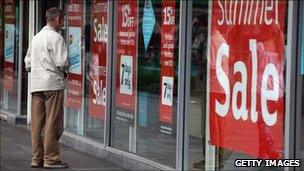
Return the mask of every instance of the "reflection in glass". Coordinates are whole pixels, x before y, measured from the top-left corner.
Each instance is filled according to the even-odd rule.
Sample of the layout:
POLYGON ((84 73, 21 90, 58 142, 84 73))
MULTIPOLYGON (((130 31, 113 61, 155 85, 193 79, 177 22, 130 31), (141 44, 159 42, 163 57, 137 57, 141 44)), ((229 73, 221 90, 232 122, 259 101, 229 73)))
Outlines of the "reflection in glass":
POLYGON ((190 88, 189 117, 189 151, 188 168, 192 170, 201 170, 205 168, 205 142, 206 104, 206 93, 207 87, 206 83, 207 77, 207 52, 208 18, 208 1, 193 1, 192 27, 191 62, 191 79, 190 88))

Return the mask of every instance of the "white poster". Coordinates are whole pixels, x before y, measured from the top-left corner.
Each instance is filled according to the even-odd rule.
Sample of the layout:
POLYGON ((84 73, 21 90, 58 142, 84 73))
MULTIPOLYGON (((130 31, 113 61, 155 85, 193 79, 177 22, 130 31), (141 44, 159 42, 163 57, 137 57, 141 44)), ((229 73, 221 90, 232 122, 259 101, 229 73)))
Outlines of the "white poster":
POLYGON ((79 27, 69 27, 69 47, 70 63, 71 65, 69 73, 77 74, 81 75, 81 28, 79 27))
POLYGON ((121 57, 120 68, 120 92, 121 94, 132 95, 132 84, 133 78, 132 80, 133 70, 132 72, 133 64, 133 57, 131 56, 126 55, 122 55, 121 57))
POLYGON ((14 28, 14 24, 5 24, 5 30, 4 34, 5 38, 4 37, 5 41, 5 47, 4 47, 5 49, 4 54, 6 63, 7 62, 14 63, 14 47, 15 41, 14 39, 15 35, 14 28))
POLYGON ((162 104, 165 105, 172 106, 173 96, 173 77, 171 77, 163 76, 162 79, 162 104))

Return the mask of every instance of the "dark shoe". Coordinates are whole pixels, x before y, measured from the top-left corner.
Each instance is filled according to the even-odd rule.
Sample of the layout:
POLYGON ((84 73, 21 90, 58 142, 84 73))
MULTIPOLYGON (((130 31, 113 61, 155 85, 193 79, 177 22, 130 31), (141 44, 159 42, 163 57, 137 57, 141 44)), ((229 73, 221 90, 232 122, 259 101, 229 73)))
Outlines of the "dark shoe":
POLYGON ((46 169, 57 169, 68 168, 68 164, 59 160, 54 163, 50 164, 45 164, 42 166, 46 169))
POLYGON ((43 167, 43 162, 37 162, 39 163, 35 162, 32 161, 31 164, 31 168, 39 168, 43 167))
POLYGON ((198 161, 193 163, 193 167, 199 169, 203 169, 205 162, 205 160, 200 160, 202 161, 198 161))

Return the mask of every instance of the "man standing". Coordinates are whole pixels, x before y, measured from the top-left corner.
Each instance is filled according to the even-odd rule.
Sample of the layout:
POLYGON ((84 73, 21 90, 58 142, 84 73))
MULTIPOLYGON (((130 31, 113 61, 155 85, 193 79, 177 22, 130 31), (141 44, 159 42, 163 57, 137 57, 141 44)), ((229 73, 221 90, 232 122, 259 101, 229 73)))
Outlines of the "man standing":
POLYGON ((59 160, 59 145, 58 141, 62 134, 63 130, 63 106, 64 94, 63 90, 65 87, 65 76, 69 66, 68 51, 63 37, 58 33, 62 28, 64 24, 64 17, 62 11, 55 7, 47 9, 46 16, 47 25, 37 34, 33 38, 24 61, 25 61, 25 67, 27 71, 31 72, 31 92, 32 96, 31 127, 32 157, 31 167, 58 168, 67 168, 68 164, 59 160), (45 126, 45 133, 44 144, 41 133, 44 126, 45 126))

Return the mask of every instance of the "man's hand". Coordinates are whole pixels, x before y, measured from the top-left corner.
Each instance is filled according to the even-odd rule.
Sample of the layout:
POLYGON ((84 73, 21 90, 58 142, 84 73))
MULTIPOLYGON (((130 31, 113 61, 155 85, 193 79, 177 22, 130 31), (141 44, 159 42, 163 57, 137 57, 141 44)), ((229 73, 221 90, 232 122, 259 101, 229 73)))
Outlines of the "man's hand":
POLYGON ((67 72, 65 72, 63 71, 64 78, 67 78, 67 72))
POLYGON ((27 72, 29 72, 30 74, 31 70, 31 67, 27 68, 25 68, 27 72))

